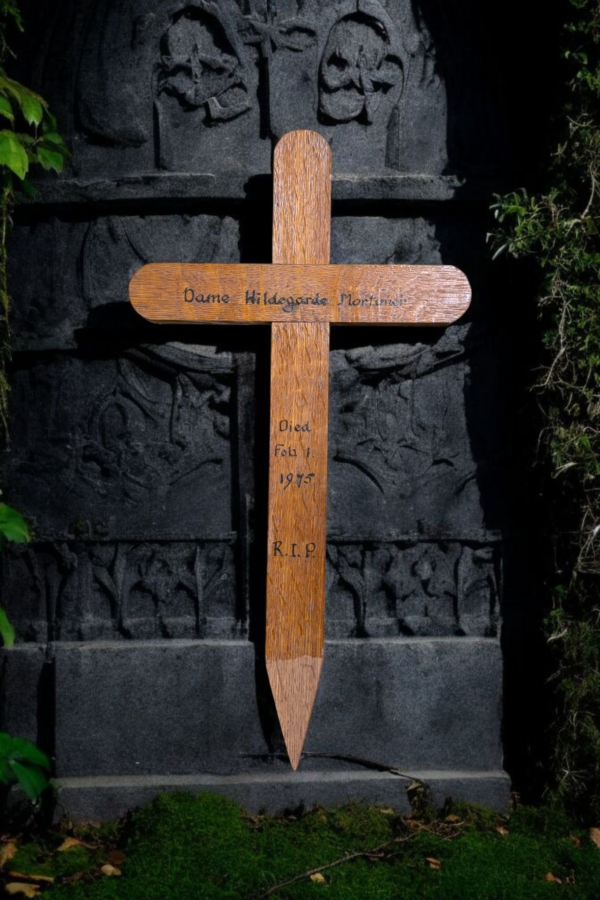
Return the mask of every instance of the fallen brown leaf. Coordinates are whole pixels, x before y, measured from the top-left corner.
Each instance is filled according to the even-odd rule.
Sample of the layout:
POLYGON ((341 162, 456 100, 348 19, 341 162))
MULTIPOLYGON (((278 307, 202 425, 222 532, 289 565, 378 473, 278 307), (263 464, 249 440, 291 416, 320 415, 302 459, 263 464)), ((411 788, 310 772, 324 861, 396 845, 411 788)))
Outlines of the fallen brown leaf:
POLYGON ((116 877, 122 874, 120 869, 110 864, 106 864, 101 867, 100 871, 105 875, 109 877, 116 877))
POLYGON ((326 883, 326 879, 325 876, 320 873, 315 873, 310 876, 310 880, 315 883, 326 883))
POLYGON ((509 834, 509 829, 504 826, 500 824, 495 827, 497 828, 496 829, 497 833, 501 835, 501 836, 505 836, 509 834))
POLYGON ((32 881, 53 883, 56 879, 52 876, 37 874, 27 873, 23 873, 16 871, 9 871, 9 876, 16 879, 23 879, 32 881))
POLYGON ((14 896, 19 895, 25 896, 27 898, 34 898, 39 896, 39 887, 36 885, 16 882, 6 883, 4 890, 7 893, 14 896))
POLYGON ((10 841, 5 843, 0 846, 0 868, 2 868, 8 861, 14 857, 17 851, 17 845, 14 841, 10 841))
POLYGON ((600 848, 600 828, 593 827, 589 829, 589 834, 590 840, 594 843, 596 847, 600 848))
POLYGON ((67 837, 58 848, 58 852, 64 852, 78 846, 82 846, 83 842, 76 838, 72 837, 67 837))
POLYGON ((547 881, 552 883, 563 884, 562 879, 561 879, 550 872, 548 872, 545 877, 547 881))
POLYGON ((458 816, 454 814, 449 814, 451 815, 446 816, 444 821, 448 823, 455 823, 460 821, 458 816))
POLYGON ((582 843, 580 839, 580 838, 575 835, 571 835, 570 838, 575 847, 581 847, 582 843))
POLYGON ((441 861, 435 858, 431 857, 427 857, 426 860, 429 864, 430 868, 437 870, 441 869, 441 861))
POLYGON ((126 861, 126 856, 124 852, 120 850, 110 850, 106 855, 108 862, 116 866, 122 865, 126 861))
POLYGON ((258 826, 260 823, 260 818, 257 816, 247 812, 243 812, 242 817, 244 820, 251 822, 254 826, 258 826))
POLYGON ((382 814, 390 816, 394 816, 396 813, 394 809, 390 808, 379 808, 379 812, 382 814))
POLYGON ((85 871, 81 871, 73 874, 74 875, 63 877, 62 879, 62 883, 75 883, 80 881, 86 878, 87 873, 85 871))

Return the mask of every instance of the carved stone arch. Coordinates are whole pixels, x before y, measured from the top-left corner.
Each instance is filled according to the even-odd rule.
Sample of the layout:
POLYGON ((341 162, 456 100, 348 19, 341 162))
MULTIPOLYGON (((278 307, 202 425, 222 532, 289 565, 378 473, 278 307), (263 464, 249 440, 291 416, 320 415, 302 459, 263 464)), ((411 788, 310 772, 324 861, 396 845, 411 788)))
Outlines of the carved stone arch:
POLYGON ((252 105, 248 84, 248 62, 243 44, 238 35, 226 2, 220 6, 208 0, 186 0, 170 12, 168 24, 160 39, 159 60, 156 67, 154 86, 155 102, 163 93, 175 97, 184 109, 191 110, 205 108, 206 125, 228 121, 250 110, 252 105))
POLYGON ((393 101, 389 107, 395 107, 401 98, 408 73, 409 57, 395 23, 378 0, 345 0, 333 8, 330 15, 323 23, 319 48, 318 99, 319 118, 324 124, 335 125, 357 120, 371 125, 379 109, 384 95, 389 94, 393 101), (331 57, 338 55, 336 41, 343 45, 336 74, 335 63, 331 57), (370 46, 363 46, 367 40, 370 46))
POLYGON ((147 4, 137 0, 126 0, 117 4, 97 0, 92 9, 82 42, 77 75, 75 108, 78 125, 86 136, 97 143, 124 148, 137 148, 147 143, 152 135, 152 93, 153 45, 168 21, 166 0, 161 0, 152 14, 147 12, 147 4))

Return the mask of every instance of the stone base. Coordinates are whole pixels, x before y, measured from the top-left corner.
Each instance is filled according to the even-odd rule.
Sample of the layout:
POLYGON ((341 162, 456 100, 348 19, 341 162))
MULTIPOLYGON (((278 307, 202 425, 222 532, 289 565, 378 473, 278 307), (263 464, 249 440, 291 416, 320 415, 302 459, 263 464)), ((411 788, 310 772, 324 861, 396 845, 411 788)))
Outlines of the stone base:
POLYGON ((163 790, 217 791, 233 797, 248 809, 277 811, 290 806, 366 801, 407 809, 406 780, 386 771, 392 768, 424 780, 430 787, 436 804, 450 796, 504 810, 509 799, 509 782, 501 768, 502 752, 500 736, 502 658, 499 644, 495 639, 459 637, 328 640, 322 676, 298 773, 290 771, 261 656, 249 641, 190 640, 59 642, 52 646, 24 644, 0 652, 0 729, 35 740, 54 757, 60 801, 73 819, 110 817, 145 802, 163 790))
MULTIPOLYGON (((387 773, 331 770, 324 772, 292 772, 269 775, 260 773, 230 776, 142 776, 67 778, 55 781, 58 813, 67 815, 71 820, 105 820, 121 816, 129 810, 148 803, 158 794, 167 792, 214 793, 232 798, 252 813, 266 812, 276 814, 303 805, 308 808, 316 805, 337 806, 351 801, 388 806, 404 813, 410 810, 405 789, 410 779, 387 773)), ((439 808, 448 797, 480 804, 500 813, 507 812, 510 795, 510 782, 505 772, 421 771, 406 774, 426 783, 430 789, 433 802, 439 808)))

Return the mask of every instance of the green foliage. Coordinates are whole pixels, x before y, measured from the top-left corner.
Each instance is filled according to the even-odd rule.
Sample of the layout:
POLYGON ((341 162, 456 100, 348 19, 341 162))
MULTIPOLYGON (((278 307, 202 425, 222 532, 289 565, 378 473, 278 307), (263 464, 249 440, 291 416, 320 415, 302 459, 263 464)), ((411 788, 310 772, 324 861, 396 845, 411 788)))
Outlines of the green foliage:
POLYGON ((23 516, 15 509, 4 503, 0 503, 0 550, 4 549, 8 542, 21 543, 27 543, 31 538, 29 528, 23 516))
POLYGON ((0 731, 0 783, 7 785, 14 783, 19 783, 30 800, 35 801, 47 787, 49 783, 47 773, 50 769, 50 762, 47 756, 31 742, 25 739, 15 737, 0 731))
POLYGON ((331 900, 537 900, 567 896, 572 900, 596 900, 600 881, 600 853, 564 815, 548 810, 518 809, 509 821, 485 810, 461 804, 452 806, 452 824, 447 824, 447 809, 434 822, 408 822, 390 810, 350 805, 339 809, 318 809, 292 817, 248 816, 232 801, 212 795, 162 795, 121 826, 121 835, 109 835, 110 849, 102 853, 100 832, 87 828, 86 840, 93 849, 80 863, 84 878, 66 880, 63 855, 55 853, 57 835, 49 836, 45 845, 22 846, 11 864, 21 872, 56 876, 56 884, 43 893, 48 900, 163 900, 168 897, 190 900, 256 900, 272 889, 269 900, 308 900, 325 896, 331 900), (353 853, 374 850, 385 844, 389 852, 356 857, 322 871, 324 882, 311 881, 308 872, 353 853), (115 847, 121 848, 120 877, 103 877, 99 868, 115 847), (547 880, 550 873, 564 884, 547 880), (282 885, 300 875, 296 882, 282 885))
POLYGON ((10 356, 9 301, 7 278, 7 259, 6 242, 10 224, 15 192, 33 193, 34 189, 27 177, 32 168, 61 172, 69 155, 66 146, 57 130, 57 123, 46 102, 41 96, 8 76, 5 66, 12 54, 9 44, 10 28, 23 31, 23 21, 16 0, 0 0, 0 422, 6 431, 7 396, 9 388, 6 376, 6 369, 10 356))
POLYGON ((547 574, 548 606, 553 608, 546 625, 553 662, 557 715, 552 727, 552 771, 559 794, 589 815, 600 817, 600 288, 600 5, 597 0, 568 0, 569 14, 562 34, 562 63, 566 88, 554 121, 554 141, 543 175, 545 185, 539 193, 515 192, 499 200, 493 209, 500 227, 495 236, 495 255, 510 254, 515 260, 527 260, 537 276, 537 304, 545 354, 545 365, 535 388, 543 419, 540 430, 540 470, 547 472, 541 488, 545 506, 543 513, 552 530, 551 565, 547 574))
MULTIPOLYGON (((23 22, 17 0, 0 0, 0 422, 6 431, 8 384, 6 370, 10 355, 9 302, 7 276, 7 253, 6 244, 15 192, 19 189, 31 194, 32 188, 26 177, 33 167, 61 172, 68 155, 66 147, 57 130, 57 123, 44 99, 32 90, 9 77, 4 66, 12 55, 9 42, 11 28, 23 31, 23 22)), ((18 781, 30 800, 35 801, 48 785, 49 759, 29 741, 0 732, 0 782, 7 784, 18 781)), ((19 513, 4 503, 0 503, 0 551, 10 542, 23 543, 30 539, 27 524, 19 513)), ((14 644, 15 633, 4 609, 0 608, 0 637, 5 646, 14 644)))
MULTIPOLYGON (((30 540, 30 532, 27 523, 19 512, 5 503, 0 503, 0 550, 4 549, 8 542, 25 543, 30 540)), ((0 636, 5 647, 14 645, 15 634, 14 629, 4 609, 0 606, 0 636)))

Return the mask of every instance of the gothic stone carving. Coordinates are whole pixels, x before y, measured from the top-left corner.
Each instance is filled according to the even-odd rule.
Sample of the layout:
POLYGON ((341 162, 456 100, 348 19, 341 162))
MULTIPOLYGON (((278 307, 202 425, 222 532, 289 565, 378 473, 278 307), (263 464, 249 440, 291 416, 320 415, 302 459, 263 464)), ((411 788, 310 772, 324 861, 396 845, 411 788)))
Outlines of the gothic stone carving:
MULTIPOLYGON (((71 542, 37 543, 28 548, 12 548, 2 559, 3 597, 22 641, 177 638, 227 639, 245 636, 248 624, 237 600, 234 538, 226 541, 180 542, 71 542)), ((328 547, 327 600, 328 637, 450 636, 455 635, 490 636, 497 634, 501 586, 499 546, 471 542, 400 542, 330 543, 328 547)))
POLYGON ((319 110, 326 121, 348 122, 354 119, 368 123, 373 122, 385 94, 397 85, 402 86, 403 72, 400 44, 396 37, 394 24, 379 3, 361 2, 347 4, 347 14, 342 13, 330 31, 320 64, 319 95, 319 110))
POLYGON ((437 542, 333 543, 328 546, 328 581, 327 628, 330 637, 392 637, 397 635, 440 636, 459 635, 492 636, 497 633, 499 614, 500 584, 500 549, 494 546, 441 541, 437 542))
POLYGON ((117 326, 122 337, 126 331, 139 333, 140 321, 129 309, 128 286, 130 278, 141 265, 151 262, 239 262, 239 226, 237 221, 227 216, 201 215, 116 215, 81 221, 54 217, 30 224, 18 224, 11 239, 9 270, 11 290, 17 300, 12 309, 15 349, 63 349, 77 346, 80 329, 93 328, 96 334, 108 333, 112 339, 117 326), (29 259, 28 265, 22 265, 22 253, 29 259))
POLYGON ((426 171, 443 167, 445 93, 439 66, 429 64, 433 56, 426 20, 417 17, 409 0, 342 0, 324 5, 315 0, 280 0, 268 4, 262 0, 182 0, 174 5, 165 1, 150 5, 149 0, 130 0, 118 5, 95 2, 86 29, 63 9, 55 14, 55 30, 67 28, 75 37, 75 53, 77 121, 87 141, 76 144, 75 164, 96 172, 141 165, 175 171, 268 172, 272 139, 290 129, 302 127, 319 129, 334 145, 336 166, 343 171, 381 171, 385 168, 426 171), (419 161, 406 125, 416 128, 419 161))
POLYGON ((64 533, 106 536, 203 535, 222 535, 231 532, 229 416, 231 361, 191 346, 169 345, 128 350, 118 358, 88 360, 83 358, 59 356, 27 365, 15 374, 13 436, 20 453, 9 460, 7 476, 13 501, 36 518, 39 532, 52 537, 64 533), (38 411, 34 418, 28 413, 33 407, 38 411))
MULTIPOLYGON (((61 124, 72 127, 73 174, 94 179, 167 170, 242 175, 269 172, 272 138, 294 127, 317 128, 334 144, 337 171, 378 174, 384 171, 441 174, 447 171, 493 171, 522 147, 508 148, 504 97, 508 70, 495 64, 504 51, 503 34, 487 27, 484 8, 473 0, 441 4, 435 0, 335 0, 326 4, 315 0, 175 0, 123 0, 119 3, 91 0, 44 4, 23 0, 29 25, 40 30, 31 37, 36 50, 36 80, 59 113, 61 124), (339 45, 356 85, 332 69, 332 51, 339 45)), ((508 77, 516 84, 518 66, 508 77)))
POLYGON ((181 638, 239 638, 245 631, 244 615, 236 610, 235 561, 233 540, 199 542, 115 543, 71 542, 40 544, 11 550, 2 559, 3 591, 10 614, 18 629, 20 640, 71 640, 181 638))

